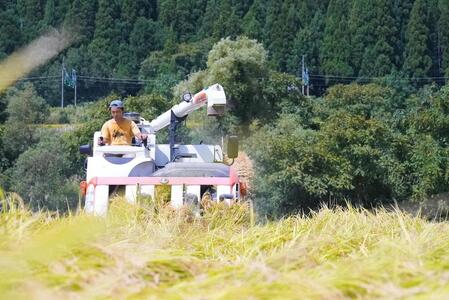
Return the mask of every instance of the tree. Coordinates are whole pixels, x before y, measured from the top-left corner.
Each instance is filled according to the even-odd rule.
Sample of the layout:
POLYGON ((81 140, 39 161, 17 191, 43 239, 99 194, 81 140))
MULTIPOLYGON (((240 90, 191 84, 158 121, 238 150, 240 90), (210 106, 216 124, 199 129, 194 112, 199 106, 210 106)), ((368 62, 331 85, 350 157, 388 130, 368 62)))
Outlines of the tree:
POLYGON ((89 42, 93 38, 95 30, 95 19, 97 8, 97 1, 85 0, 73 0, 72 4, 68 12, 64 22, 66 27, 70 29, 73 33, 75 37, 76 45, 77 45, 89 42))
POLYGON ((157 51, 151 52, 147 59, 142 62, 139 74, 140 78, 149 80, 145 87, 146 93, 155 93, 163 95, 169 99, 172 99, 172 87, 189 74, 205 67, 205 62, 209 51, 212 46, 210 40, 205 40, 200 43, 178 44, 176 51, 171 52, 167 52, 165 47, 164 51, 157 51))
POLYGON ((394 17, 395 28, 397 29, 398 33, 394 47, 394 64, 399 71, 403 65, 404 61, 404 51, 406 40, 405 36, 406 34, 406 26, 409 20, 410 13, 413 5, 414 0, 393 0, 392 3, 392 13, 394 17))
POLYGON ((250 156, 255 162, 256 170, 255 182, 256 196, 255 205, 259 214, 271 217, 277 217, 319 207, 320 201, 338 200, 342 190, 351 189, 351 176, 349 172, 350 164, 343 158, 329 151, 323 144, 325 137, 316 131, 302 128, 300 120, 293 114, 284 114, 272 125, 266 125, 253 132, 248 144, 250 156))
POLYGON ((6 93, 2 93, 1 95, 0 93, 0 127, 7 119, 7 114, 6 110, 7 104, 7 97, 6 93))
POLYGON ((376 4, 366 0, 362 0, 360 1, 355 1, 352 7, 350 15, 349 24, 349 30, 351 34, 351 43, 352 47, 351 56, 351 64, 355 72, 358 73, 361 65, 363 61, 364 55, 365 47, 369 46, 368 42, 372 43, 373 39, 372 32, 374 28, 374 24, 370 24, 376 16, 373 8, 376 4))
POLYGON ((429 87, 423 88, 416 96, 408 98, 407 105, 408 108, 407 113, 406 127, 409 131, 413 131, 418 133, 432 136, 442 147, 449 147, 449 141, 447 137, 449 134, 449 86, 447 85, 439 90, 429 87))
POLYGON ((346 176, 350 179, 350 185, 339 190, 340 194, 354 203, 366 205, 371 205, 384 203, 394 197, 403 196, 399 192, 395 191, 395 187, 402 188, 391 183, 389 176, 396 178, 395 169, 388 167, 398 164, 397 160, 394 156, 389 154, 388 148, 392 142, 392 133, 385 122, 377 119, 368 119, 364 116, 355 115, 348 112, 341 111, 330 116, 322 127, 321 131, 324 136, 322 142, 327 150, 334 155, 343 159, 350 165, 346 176), (385 163, 386 160, 389 164, 385 163))
POLYGON ((145 0, 122 0, 121 13, 122 19, 127 23, 132 25, 138 18, 142 17, 147 19, 151 19, 156 21, 157 15, 157 1, 145 0))
POLYGON ((429 56, 428 43, 429 29, 426 23, 426 14, 427 12, 425 0, 416 0, 413 5, 406 31, 405 61, 403 67, 405 72, 412 78, 418 78, 427 77, 432 64, 431 56, 429 56))
POLYGON ((139 73, 139 77, 148 81, 145 87, 145 91, 148 93, 154 93, 162 95, 170 99, 172 98, 172 93, 171 88, 182 78, 177 71, 172 58, 175 54, 169 55, 163 51, 153 51, 142 63, 139 73))
POLYGON ((222 40, 213 47, 209 54, 207 62, 207 69, 191 75, 187 81, 179 84, 176 90, 180 93, 186 90, 199 90, 207 86, 218 82, 223 85, 229 102, 235 115, 241 122, 245 123, 263 113, 263 107, 267 104, 262 101, 259 93, 262 89, 263 81, 268 75, 268 71, 266 63, 267 59, 267 53, 261 44, 254 40, 251 40, 245 37, 239 37, 235 41, 228 38, 222 40))
POLYGON ((219 11, 220 4, 218 0, 207 0, 205 7, 206 5, 206 7, 199 32, 199 37, 205 39, 203 38, 208 38, 213 37, 216 39, 218 38, 214 36, 214 25, 220 14, 220 9, 219 11))
POLYGON ((267 1, 265 0, 255 0, 245 15, 243 19, 243 23, 242 30, 244 35, 259 41, 263 41, 264 35, 264 25, 266 17, 266 13, 267 1))
POLYGON ((296 1, 287 1, 288 5, 284 5, 283 10, 283 16, 280 17, 285 21, 279 25, 284 29, 282 38, 288 42, 281 47, 281 66, 280 70, 284 70, 288 72, 293 73, 297 70, 297 66, 293 66, 292 65, 290 69, 289 61, 291 61, 292 57, 297 57, 297 54, 294 48, 295 44, 294 44, 297 33, 301 28, 305 27, 305 22, 301 22, 301 17, 298 12, 298 9, 296 1))
POLYGON ((441 72, 447 77, 449 77, 449 37, 447 33, 449 30, 449 2, 442 0, 440 0, 439 3, 440 15, 438 25, 439 29, 438 32, 438 36, 440 41, 439 52, 441 55, 441 72))
POLYGON ((159 4, 159 20, 167 27, 171 27, 171 26, 174 21, 176 8, 176 4, 177 0, 161 0, 159 4))
POLYGON ((390 118, 392 114, 392 104, 386 100, 390 99, 393 92, 391 88, 381 86, 377 84, 357 85, 359 84, 352 84, 348 85, 336 85, 329 89, 325 98, 325 106, 330 109, 331 112, 340 111, 346 112, 369 119, 374 118, 381 120, 386 120, 390 118))
POLYGON ((239 19, 242 19, 246 14, 254 2, 253 0, 248 0, 238 1, 234 0, 231 2, 236 15, 239 19))
POLYGON ((427 46, 428 50, 428 54, 431 59, 431 66, 429 70, 428 75, 432 77, 439 77, 443 75, 443 70, 441 70, 441 65, 440 40, 441 38, 439 30, 439 19, 440 11, 438 5, 439 0, 426 0, 426 23, 428 27, 429 31, 428 41, 427 46))
POLYGON ((14 89, 9 93, 8 98, 8 105, 6 111, 9 115, 7 122, 14 122, 26 124, 39 124, 44 122, 47 117, 49 113, 49 109, 48 105, 42 97, 38 96, 35 90, 33 85, 30 83, 25 83, 22 89, 18 90, 14 89))
POLYGON ((137 64, 136 58, 132 50, 132 49, 128 43, 121 43, 118 47, 118 64, 114 70, 114 74, 119 77, 124 78, 135 77, 134 75, 137 68, 136 66, 137 64))
POLYGON ((445 157, 447 155, 447 151, 438 146, 438 142, 433 139, 430 135, 410 133, 407 140, 409 141, 406 165, 406 174, 409 175, 405 177, 408 181, 410 188, 410 192, 412 199, 417 201, 426 199, 430 195, 448 191, 447 190, 448 180, 444 174, 447 173, 448 167, 445 157))
POLYGON ((11 53, 21 44, 23 38, 22 33, 20 29, 20 19, 19 19, 16 11, 12 9, 8 9, 0 12, 0 28, 3 28, 0 31, 0 53, 4 52, 5 56, 11 53))
POLYGON ((17 7, 18 13, 20 20, 20 25, 25 41, 28 42, 37 37, 41 29, 40 22, 42 20, 44 12, 43 2, 39 0, 18 0, 17 3, 17 7))
MULTIPOLYGON (((298 31, 295 37, 294 44, 294 51, 292 56, 289 61, 288 69, 291 72, 303 76, 299 74, 303 54, 305 57, 305 61, 310 73, 321 74, 321 70, 322 68, 320 58, 320 53, 322 45, 324 26, 324 16, 322 11, 318 10, 311 21, 311 23, 300 29, 298 31)), ((313 85, 313 80, 311 84, 313 85)))
POLYGON ((119 17, 119 8, 116 4, 111 4, 110 1, 100 0, 97 14, 95 20, 95 29, 94 38, 89 45, 89 53, 92 60, 91 70, 92 74, 109 77, 117 72, 116 68, 119 62, 118 58, 119 56, 119 45, 121 44, 120 25, 117 21, 119 17))
POLYGON ((151 51, 160 50, 163 48, 163 32, 161 28, 161 23, 150 20, 143 17, 139 17, 135 22, 134 27, 130 35, 130 49, 134 57, 133 73, 136 73, 138 71, 139 65, 144 59, 148 57, 151 51))
POLYGON ((45 4, 44 15, 43 21, 44 25, 50 26, 54 26, 56 25, 55 6, 55 0, 47 0, 45 4))
MULTIPOLYGON (((10 166, 11 162, 7 160, 6 152, 5 148, 3 144, 3 137, 4 127, 2 126, 0 126, 0 169, 1 173, 5 173, 3 172, 10 166)), ((4 176, 0 176, 0 186, 3 186, 2 181, 4 181, 4 178, 1 178, 4 176)))
POLYGON ((4 11, 5 10, 13 8, 16 6, 16 2, 18 1, 10 0, 5 0, 0 3, 0 10, 4 11))
MULTIPOLYGON (((91 74, 91 67, 92 61, 88 49, 88 45, 82 44, 79 48, 71 47, 66 53, 65 64, 76 70, 77 74, 84 75, 91 74)), ((98 89, 98 85, 92 82, 79 80, 77 83, 78 86, 77 95, 78 100, 81 101, 86 100, 91 101, 96 98, 103 96, 101 89, 98 89)), ((59 60, 50 72, 54 74, 60 71, 61 66, 61 62, 59 60)), ((59 84, 56 88, 60 89, 59 84)), ((58 97, 60 92, 58 91, 58 97)), ((107 91, 108 94, 111 91, 107 91)), ((50 100, 49 98, 46 99, 50 100)))
POLYGON ((321 59, 323 70, 326 74, 345 76, 354 76, 354 71, 350 65, 351 47, 348 28, 348 23, 346 15, 349 10, 350 1, 346 0, 330 0, 327 12, 321 55, 321 59))
MULTIPOLYGON (((274 54, 278 49, 281 43, 282 43, 280 31, 282 31, 282 28, 280 28, 276 25, 279 23, 279 16, 281 13, 282 3, 277 1, 269 1, 268 3, 265 22, 264 25, 264 43, 266 48, 269 52, 270 56, 274 54)), ((278 66, 277 65, 273 58, 274 66, 278 66)))
POLYGON ((270 72, 269 76, 263 83, 261 94, 261 100, 265 105, 260 107, 264 109, 258 115, 258 119, 263 122, 270 122, 276 119, 278 115, 282 113, 287 114, 295 114, 297 118, 301 122, 301 126, 305 128, 309 128, 312 122, 311 114, 312 100, 304 96, 301 91, 301 81, 295 76, 279 72, 270 72))
POLYGON ((184 42, 188 41, 195 36, 197 27, 201 24, 203 14, 202 9, 207 4, 205 0, 198 1, 186 0, 165 0, 160 2, 160 20, 167 28, 171 28, 176 34, 177 41, 184 42))
POLYGON ((303 54, 305 57, 306 65, 309 70, 309 73, 321 74, 320 58, 319 59, 323 37, 325 17, 323 11, 325 11, 326 7, 323 8, 323 4, 319 2, 309 1, 301 1, 290 8, 289 14, 290 18, 288 22, 291 29, 297 32, 293 35, 284 36, 287 40, 294 39, 290 46, 291 48, 287 56, 286 69, 288 73, 301 75, 303 74, 299 74, 303 54), (295 15, 295 20, 292 21, 291 16, 295 15), (292 10, 297 12, 292 15, 292 10), (295 23, 300 25, 294 25, 295 23))
POLYGON ((44 99, 38 96, 32 84, 26 83, 22 89, 12 89, 7 96, 8 105, 6 111, 8 115, 8 119, 5 124, 3 137, 2 137, 4 148, 6 151, 8 160, 11 162, 15 160, 18 156, 29 148, 33 143, 37 142, 38 138, 35 124, 43 123, 49 114, 49 108, 44 99))
POLYGON ((20 194, 33 210, 44 209, 65 211, 68 209, 76 207, 78 199, 78 191, 77 186, 72 183, 67 179, 70 175, 69 171, 70 161, 58 138, 45 138, 38 144, 29 149, 18 157, 13 170, 11 181, 13 190, 20 194))
POLYGON ((153 94, 145 94, 147 95, 135 96, 130 96, 125 99, 125 106, 127 111, 135 111, 139 112, 141 116, 148 120, 152 120, 156 118, 161 114, 170 109, 171 105, 165 98, 159 95, 153 94))
POLYGON ((232 8, 231 0, 221 0, 218 18, 214 21, 213 30, 212 36, 217 39, 222 38, 228 37, 235 38, 241 33, 240 21, 233 7, 232 8))
POLYGON ((55 28, 60 26, 63 22, 64 18, 69 10, 70 9, 71 1, 69 0, 47 0, 45 3, 44 10, 43 19, 41 20, 42 28, 46 28, 51 27, 55 28))
POLYGON ((391 1, 379 1, 375 3, 371 1, 355 1, 352 9, 349 28, 351 35, 351 43, 352 47, 351 64, 356 74, 360 77, 378 77, 386 75, 390 73, 394 65, 394 50, 393 45, 396 43, 394 39, 397 34, 394 24, 394 20, 391 14, 392 9, 391 1))
POLYGON ((255 185, 256 193, 256 207, 262 215, 277 216, 317 207, 323 203, 339 204, 344 199, 353 203, 369 206, 407 199, 423 200, 430 195, 447 191, 447 176, 449 164, 447 158, 447 135, 449 131, 448 110, 448 88, 437 92, 431 89, 408 102, 407 131, 402 132, 393 126, 396 108, 390 101, 395 92, 388 88, 373 84, 367 85, 333 85, 324 99, 313 99, 312 106, 302 105, 297 110, 290 108, 280 114, 278 118, 261 127, 255 127, 247 146, 256 167, 255 185))

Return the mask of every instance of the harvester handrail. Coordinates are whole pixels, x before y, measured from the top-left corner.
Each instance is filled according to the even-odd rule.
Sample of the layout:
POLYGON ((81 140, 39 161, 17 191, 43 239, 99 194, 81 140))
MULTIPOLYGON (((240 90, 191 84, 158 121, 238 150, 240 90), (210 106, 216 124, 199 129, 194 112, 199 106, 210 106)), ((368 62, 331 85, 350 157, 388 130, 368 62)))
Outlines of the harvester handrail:
POLYGON ((139 146, 131 146, 123 145, 115 146, 111 146, 105 145, 107 146, 101 146, 96 148, 95 152, 114 154, 119 154, 136 153, 144 151, 144 148, 139 146))

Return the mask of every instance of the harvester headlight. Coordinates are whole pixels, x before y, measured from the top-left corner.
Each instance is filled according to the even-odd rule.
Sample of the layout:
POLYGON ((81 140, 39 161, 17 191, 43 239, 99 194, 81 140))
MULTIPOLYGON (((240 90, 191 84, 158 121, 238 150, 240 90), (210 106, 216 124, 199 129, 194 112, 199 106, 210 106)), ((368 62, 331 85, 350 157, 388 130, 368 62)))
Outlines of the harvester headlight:
POLYGON ((189 92, 185 92, 182 97, 182 100, 186 102, 190 102, 192 99, 192 94, 189 92))

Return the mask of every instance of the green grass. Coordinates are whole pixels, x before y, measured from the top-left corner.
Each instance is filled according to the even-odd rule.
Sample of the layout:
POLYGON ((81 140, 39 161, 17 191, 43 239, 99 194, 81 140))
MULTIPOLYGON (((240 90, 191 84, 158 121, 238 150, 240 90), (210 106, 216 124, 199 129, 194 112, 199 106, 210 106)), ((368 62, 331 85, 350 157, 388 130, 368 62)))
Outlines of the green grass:
POLYGON ((188 210, 174 211, 167 207, 155 207, 149 204, 133 208, 117 198, 107 218, 95 218, 81 214, 65 217, 43 213, 33 214, 24 209, 14 208, 0 213, 0 297, 11 299, 55 298, 100 299, 311 299, 379 298, 390 299, 441 299, 449 297, 449 224, 445 222, 433 223, 398 212, 377 211, 373 212, 351 208, 331 210, 324 208, 309 217, 293 216, 280 221, 257 225, 252 224, 248 208, 244 205, 229 207, 218 205, 211 207, 202 218, 195 218, 188 210))

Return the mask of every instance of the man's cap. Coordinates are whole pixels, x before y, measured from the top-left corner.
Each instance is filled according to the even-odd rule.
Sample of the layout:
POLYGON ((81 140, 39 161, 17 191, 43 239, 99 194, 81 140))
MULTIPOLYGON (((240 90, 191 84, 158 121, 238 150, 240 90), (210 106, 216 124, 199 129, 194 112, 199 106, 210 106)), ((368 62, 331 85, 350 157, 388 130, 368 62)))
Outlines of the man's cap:
POLYGON ((114 100, 110 103, 109 108, 116 107, 120 108, 124 108, 123 102, 122 101, 117 99, 118 100, 114 100))

